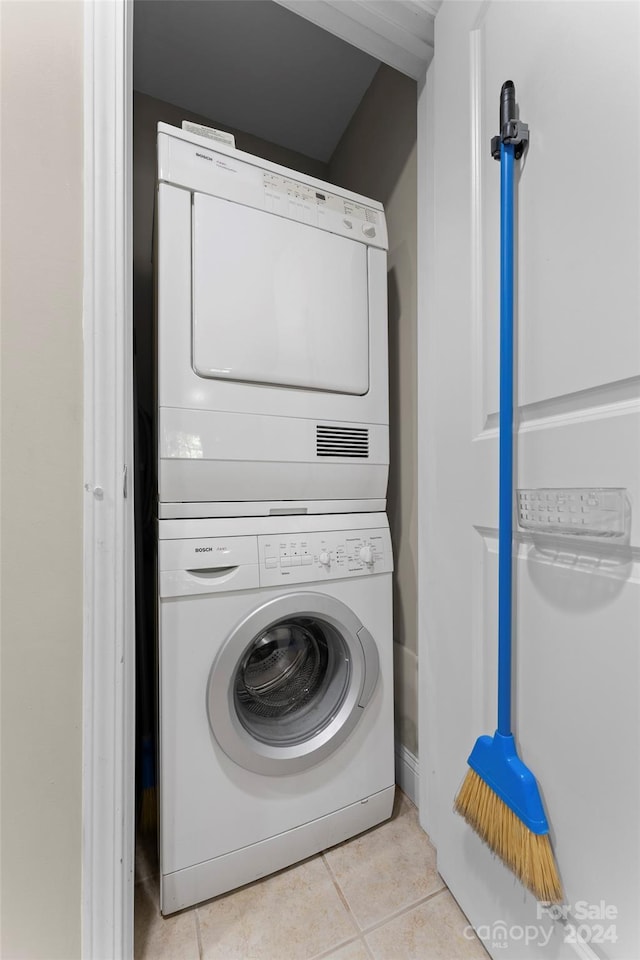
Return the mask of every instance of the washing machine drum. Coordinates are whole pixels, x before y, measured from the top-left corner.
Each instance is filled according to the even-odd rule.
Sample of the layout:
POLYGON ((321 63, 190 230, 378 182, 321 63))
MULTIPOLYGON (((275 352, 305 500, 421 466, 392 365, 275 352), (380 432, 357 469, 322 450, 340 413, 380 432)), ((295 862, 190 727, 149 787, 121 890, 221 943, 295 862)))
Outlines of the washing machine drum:
POLYGON ((249 770, 272 775, 292 773, 309 767, 330 755, 342 743, 360 719, 378 681, 378 653, 373 639, 347 605, 323 594, 304 593, 276 598, 252 613, 232 632, 212 667, 208 688, 208 711, 211 728, 218 743, 231 759, 249 770))
POLYGON ((252 643, 236 672, 235 687, 237 712, 246 728, 260 738, 280 742, 291 739, 304 739, 310 735, 309 716, 314 714, 314 705, 321 708, 320 713, 331 714, 338 708, 348 687, 349 673, 348 652, 340 634, 327 624, 308 618, 289 618, 270 627, 252 643), (328 696, 328 687, 333 685, 332 695, 328 696))

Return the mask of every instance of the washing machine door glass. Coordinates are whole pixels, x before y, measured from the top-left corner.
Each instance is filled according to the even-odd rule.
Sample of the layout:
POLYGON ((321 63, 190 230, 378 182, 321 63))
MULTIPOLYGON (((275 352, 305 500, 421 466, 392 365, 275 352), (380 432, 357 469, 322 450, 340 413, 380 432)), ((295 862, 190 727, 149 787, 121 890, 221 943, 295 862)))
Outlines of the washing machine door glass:
POLYGON ((253 736, 266 743, 297 743, 312 737, 323 728, 340 707, 348 688, 350 676, 350 660, 347 647, 340 633, 329 622, 316 618, 301 617, 285 619, 269 627, 251 643, 236 671, 235 684, 235 706, 240 721, 253 736))
POLYGON ((301 592, 272 598, 247 616, 230 634, 212 665, 207 690, 207 709, 212 735, 229 758, 246 769, 273 776, 309 768, 334 752, 359 723, 375 691, 379 672, 379 657, 375 641, 350 608, 335 598, 319 593, 301 592))

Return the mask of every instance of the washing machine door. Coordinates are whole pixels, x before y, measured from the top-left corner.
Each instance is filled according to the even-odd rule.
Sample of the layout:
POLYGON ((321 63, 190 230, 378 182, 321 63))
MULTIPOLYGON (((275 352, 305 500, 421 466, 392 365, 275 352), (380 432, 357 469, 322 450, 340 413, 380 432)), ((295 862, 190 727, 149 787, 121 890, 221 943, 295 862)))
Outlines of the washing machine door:
POLYGON ((284 775, 311 767, 335 751, 359 722, 376 687, 379 670, 378 650, 370 634, 346 604, 324 594, 306 592, 277 597, 257 609, 236 627, 221 649, 210 671, 207 696, 208 716, 213 735, 224 752, 241 767, 267 775, 284 775))

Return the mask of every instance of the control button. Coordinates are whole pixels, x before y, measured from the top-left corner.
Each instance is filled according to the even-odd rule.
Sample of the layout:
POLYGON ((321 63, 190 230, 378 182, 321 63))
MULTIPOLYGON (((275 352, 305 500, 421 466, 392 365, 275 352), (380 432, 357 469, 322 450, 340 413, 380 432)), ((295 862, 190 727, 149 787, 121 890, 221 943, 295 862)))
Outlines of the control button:
POLYGON ((372 549, 370 545, 365 545, 360 549, 359 554, 360 560, 365 564, 369 566, 373 565, 374 560, 373 553, 372 549))
POLYGON ((291 564, 291 558, 287 557, 281 557, 280 559, 280 563, 281 567, 290 566, 291 564))
POLYGON ((329 554, 325 551, 321 551, 319 555, 319 560, 320 564, 328 568, 330 564, 330 558, 329 554))
POLYGON ((265 563, 266 569, 272 569, 277 567, 278 563, 277 558, 273 557, 267 557, 265 563))
POLYGON ((301 559, 302 561, 302 565, 308 565, 312 564, 312 559, 311 555, 303 555, 301 559))
POLYGON ((353 222, 345 218, 343 220, 343 225, 349 229, 353 229, 353 222))
POLYGON ((300 566, 301 564, 301 559, 299 556, 295 556, 291 558, 291 566, 300 566))
POLYGON ((366 225, 362 225, 362 231, 364 235, 370 238, 374 238, 376 235, 376 231, 374 226, 366 225))

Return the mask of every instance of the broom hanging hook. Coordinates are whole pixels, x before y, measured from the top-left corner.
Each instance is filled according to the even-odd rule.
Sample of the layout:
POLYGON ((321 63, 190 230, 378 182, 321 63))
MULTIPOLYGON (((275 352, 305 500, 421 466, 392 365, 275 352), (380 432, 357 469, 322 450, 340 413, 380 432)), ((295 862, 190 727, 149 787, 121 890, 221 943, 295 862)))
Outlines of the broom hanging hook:
POLYGON ((512 81, 508 80, 502 86, 500 96, 500 102, 499 125, 500 133, 491 139, 491 154, 494 159, 500 161, 501 156, 500 149, 501 143, 514 145, 514 158, 519 160, 528 144, 529 138, 529 130, 528 125, 517 118, 515 86, 512 81))

